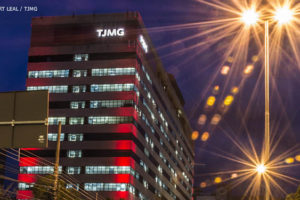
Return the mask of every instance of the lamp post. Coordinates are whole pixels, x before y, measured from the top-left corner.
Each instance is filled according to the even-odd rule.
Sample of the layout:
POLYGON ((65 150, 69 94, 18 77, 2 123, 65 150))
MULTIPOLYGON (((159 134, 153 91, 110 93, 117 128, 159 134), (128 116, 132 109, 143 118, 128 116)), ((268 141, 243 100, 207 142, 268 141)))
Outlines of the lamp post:
MULTIPOLYGON (((262 163, 257 166, 256 170, 258 174, 263 175, 267 170, 264 164, 270 159, 270 88, 269 84, 270 74, 270 65, 269 60, 270 56, 269 47, 269 19, 272 18, 268 18, 264 20, 263 19, 264 25, 264 64, 265 78, 264 76, 265 82, 265 122, 264 139, 264 143, 263 156, 262 163)), ((289 8, 289 5, 284 5, 284 6, 277 8, 274 13, 273 20, 277 22, 280 26, 288 23, 293 19, 294 12, 289 8)), ((256 25, 259 20, 259 13, 253 8, 246 10, 242 13, 241 19, 246 26, 256 25)), ((269 190, 267 187, 265 190, 265 200, 270 200, 270 195, 269 190)))

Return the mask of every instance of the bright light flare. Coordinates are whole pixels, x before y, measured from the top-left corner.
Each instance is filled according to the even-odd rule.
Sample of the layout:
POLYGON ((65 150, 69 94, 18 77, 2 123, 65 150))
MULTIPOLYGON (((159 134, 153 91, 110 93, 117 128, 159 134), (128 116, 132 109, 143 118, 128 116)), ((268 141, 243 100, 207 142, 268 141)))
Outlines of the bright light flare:
POLYGON ((254 8, 251 8, 251 9, 243 11, 241 18, 241 21, 245 23, 245 24, 249 26, 251 25, 255 25, 259 19, 259 15, 254 8))
POLYGON ((247 65, 246 68, 245 68, 243 73, 246 75, 247 75, 251 74, 254 68, 254 66, 250 64, 251 65, 247 65))
POLYGON ((262 174, 266 172, 266 166, 263 164, 259 164, 258 166, 257 164, 256 171, 260 174, 262 174))
POLYGON ((280 24, 286 24, 293 20, 294 14, 294 12, 290 9, 288 5, 286 5, 282 7, 276 9, 274 19, 280 24))

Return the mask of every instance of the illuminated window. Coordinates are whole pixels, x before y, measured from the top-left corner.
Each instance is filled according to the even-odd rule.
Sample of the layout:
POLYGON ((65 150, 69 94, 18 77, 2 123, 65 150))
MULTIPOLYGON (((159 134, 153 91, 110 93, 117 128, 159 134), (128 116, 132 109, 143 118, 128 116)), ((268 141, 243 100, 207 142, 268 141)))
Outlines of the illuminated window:
POLYGON ((18 185, 18 189, 21 190, 30 190, 34 185, 35 184, 23 183, 19 183, 18 185))
POLYGON ((126 68, 106 68, 92 69, 92 76, 110 76, 127 75, 135 75, 136 73, 136 69, 133 67, 130 67, 126 68))
POLYGON ((134 175, 135 173, 135 171, 129 166, 86 166, 85 169, 85 173, 88 174, 129 174, 134 175))
POLYGON ((82 156, 82 151, 80 150, 68 150, 67 152, 67 156, 70 158, 81 158, 82 156))
POLYGON ((70 117, 69 120, 69 124, 72 125, 83 125, 84 123, 84 117, 70 117))
POLYGON ((67 174, 80 174, 81 168, 82 167, 67 167, 67 174))
POLYGON ((72 92, 75 93, 82 93, 86 92, 86 86, 85 85, 82 85, 78 86, 72 86, 72 92))
POLYGON ((74 61, 88 61, 89 57, 89 55, 87 54, 75 54, 74 57, 74 61))
POLYGON ((92 92, 105 92, 122 91, 133 91, 134 89, 134 84, 130 83, 126 84, 92 84, 90 90, 92 92))
POLYGON ((135 189, 132 185, 124 183, 84 183, 84 189, 87 191, 128 191, 133 194, 135 194, 135 189))
POLYGON ((28 92, 29 91, 44 90, 48 90, 50 94, 51 93, 67 93, 68 91, 68 86, 64 85, 60 85, 62 86, 31 86, 27 87, 28 92))
MULTIPOLYGON (((48 141, 57 141, 57 133, 48 133, 48 141)), ((60 137, 60 141, 64 141, 64 138, 65 134, 63 133, 61 133, 60 137)))
POLYGON ((83 141, 83 134, 81 133, 76 133, 78 134, 73 133, 69 133, 71 134, 68 134, 68 141, 73 141, 71 142, 75 141, 73 142, 78 141, 83 141))
MULTIPOLYGON (((20 174, 53 174, 54 170, 54 166, 23 166, 25 167, 20 167, 20 174)), ((59 166, 59 170, 58 170, 60 174, 62 171, 62 166, 59 166)))
POLYGON ((28 74, 28 78, 57 78, 68 77, 69 75, 69 70, 45 70, 41 71, 29 71, 28 74))
POLYGON ((87 75, 87 70, 73 70, 73 75, 72 73, 73 77, 86 77, 87 75))
POLYGON ((80 109, 85 108, 85 101, 73 101, 71 102, 70 103, 70 108, 73 109, 80 109))
POLYGON ((79 184, 72 184, 68 183, 67 185, 66 183, 66 189, 73 189, 71 188, 78 190, 79 190, 79 184))
POLYGON ((131 123, 133 122, 133 118, 130 116, 90 116, 88 119, 88 123, 91 124, 118 124, 127 123, 131 123))
POLYGON ((48 124, 51 125, 58 125, 59 121, 61 121, 61 124, 64 125, 65 125, 66 121, 66 117, 49 117, 48 120, 48 124))
POLYGON ((132 107, 133 105, 133 100, 100 100, 96 101, 90 101, 90 108, 105 108, 122 107, 132 107))

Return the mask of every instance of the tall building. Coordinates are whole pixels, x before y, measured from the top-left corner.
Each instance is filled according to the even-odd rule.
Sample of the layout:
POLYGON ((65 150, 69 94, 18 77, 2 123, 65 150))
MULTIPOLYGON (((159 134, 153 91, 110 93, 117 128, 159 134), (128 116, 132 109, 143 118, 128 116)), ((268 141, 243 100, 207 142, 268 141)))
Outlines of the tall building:
POLYGON ((62 176, 66 176, 74 181, 67 184, 67 188, 73 187, 88 193, 89 197, 94 198, 97 194, 101 197, 113 199, 173 199, 188 200, 192 198, 193 171, 194 152, 190 138, 191 128, 183 110, 184 101, 174 78, 171 74, 166 73, 146 31, 139 13, 135 12, 116 14, 48 17, 32 18, 32 32, 28 66, 27 90, 43 90, 48 89, 50 93, 50 101, 49 132, 48 137, 49 145, 48 149, 24 149, 20 162, 19 187, 18 199, 27 199, 33 196, 30 190, 38 175, 53 173, 53 166, 44 161, 54 162, 58 123, 62 122, 60 169, 62 176))

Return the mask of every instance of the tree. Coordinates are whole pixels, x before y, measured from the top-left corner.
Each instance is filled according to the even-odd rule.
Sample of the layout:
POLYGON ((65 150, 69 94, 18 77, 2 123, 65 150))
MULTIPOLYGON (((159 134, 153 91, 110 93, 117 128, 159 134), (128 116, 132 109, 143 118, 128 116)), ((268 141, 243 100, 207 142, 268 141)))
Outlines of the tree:
MULTIPOLYGON (((40 199, 53 199, 53 190, 54 176, 52 175, 49 175, 45 176, 39 176, 36 183, 34 185, 31 189, 33 192, 35 198, 40 199)), ((66 184, 63 180, 59 179, 58 184, 57 199, 62 200, 78 200, 82 199, 80 194, 79 191, 74 188, 72 188, 66 189, 66 184)))
POLYGON ((288 194, 285 199, 286 200, 300 200, 300 186, 299 186, 296 192, 297 193, 288 194))

